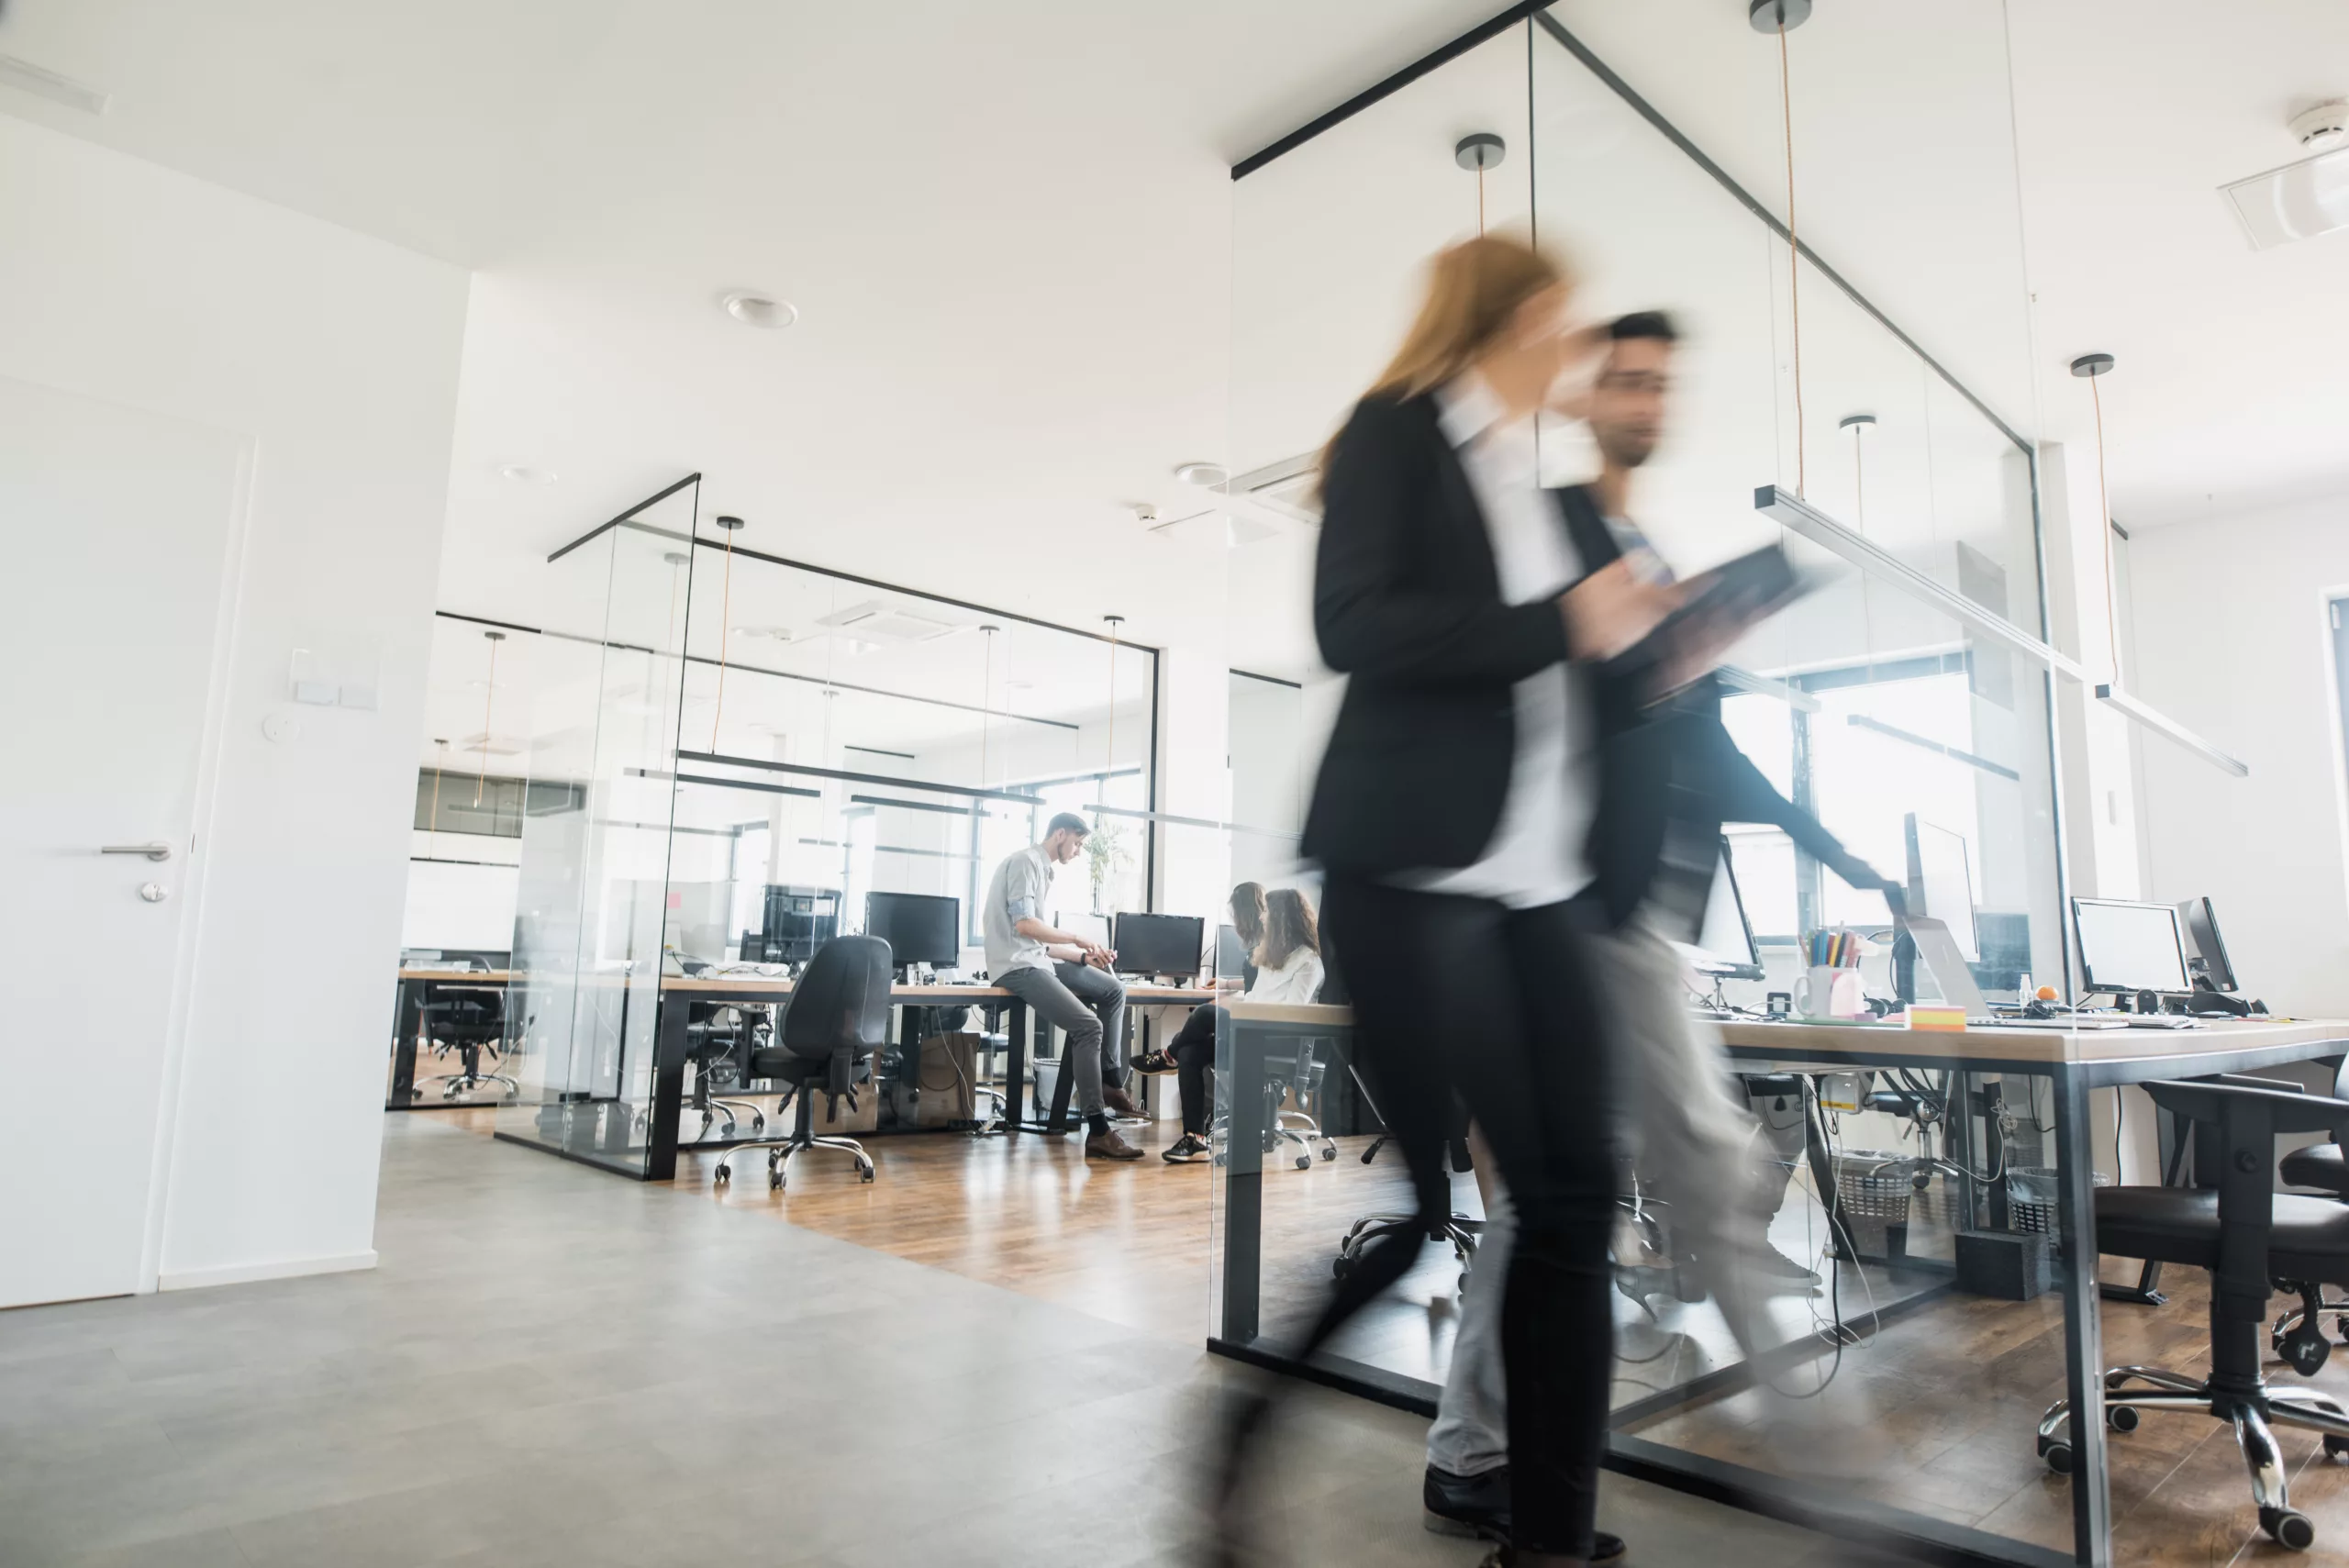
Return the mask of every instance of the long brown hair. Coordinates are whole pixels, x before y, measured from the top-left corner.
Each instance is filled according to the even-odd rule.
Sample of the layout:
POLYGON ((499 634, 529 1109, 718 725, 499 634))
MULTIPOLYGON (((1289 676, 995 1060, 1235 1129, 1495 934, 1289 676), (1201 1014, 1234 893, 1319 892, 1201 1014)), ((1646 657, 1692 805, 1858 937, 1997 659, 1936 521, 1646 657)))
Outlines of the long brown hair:
POLYGON ((1265 929, 1266 895, 1261 884, 1252 881, 1235 884, 1230 895, 1234 930, 1241 940, 1245 951, 1252 952, 1263 940, 1265 929))
MULTIPOLYGON (((1417 397, 1461 375, 1497 342, 1520 307, 1552 286, 1573 282, 1572 272, 1561 257, 1521 239, 1487 233, 1439 251, 1430 265, 1426 292, 1419 313, 1392 360, 1365 395, 1417 397)), ((1326 481, 1339 439, 1334 435, 1323 451, 1320 471, 1326 481)))
POLYGON ((1271 891, 1265 897, 1266 917, 1264 936, 1253 957, 1259 968, 1280 968, 1302 947, 1318 954, 1320 949, 1316 915, 1312 904, 1301 891, 1286 888, 1271 891))

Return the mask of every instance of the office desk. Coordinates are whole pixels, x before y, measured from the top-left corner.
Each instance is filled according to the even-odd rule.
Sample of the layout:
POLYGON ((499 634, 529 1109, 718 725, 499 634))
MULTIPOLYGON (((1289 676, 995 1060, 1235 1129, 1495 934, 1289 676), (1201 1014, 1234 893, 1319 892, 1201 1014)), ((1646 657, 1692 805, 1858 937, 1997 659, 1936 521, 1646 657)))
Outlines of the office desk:
POLYGON ((431 966, 428 967, 402 967, 398 972, 393 1056, 393 1081, 384 1108, 395 1110, 420 1108, 416 1103, 415 1071, 422 1006, 437 989, 506 990, 513 974, 507 970, 478 971, 431 966))
MULTIPOLYGON (((1609 1435, 1609 1465, 1828 1529, 1887 1531, 1939 1551, 1968 1552, 1984 1561, 2043 1565, 2067 1562, 2104 1568, 2112 1562, 2098 1269, 2094 1226, 2087 1096, 2095 1089, 2224 1072, 2244 1072, 2341 1055, 2349 1050, 2349 1021, 2225 1021, 2178 1031, 1988 1029, 1940 1033, 1846 1024, 1754 1020, 1719 1024, 1727 1052, 1740 1064, 1809 1072, 1890 1064, 1976 1076, 2016 1074, 2046 1078, 2052 1085, 2063 1256, 2057 1274, 2064 1309, 2066 1391, 2074 1409, 2071 1555, 1890 1507, 1855 1510, 1834 1494, 1753 1469, 1682 1451, 1620 1431, 1609 1435)), ((1210 1350, 1292 1373, 1305 1370, 1260 1341, 1263 1068, 1269 1048, 1291 1040, 1340 1037, 1353 1026, 1345 1006, 1230 1003, 1230 1122, 1225 1154, 1221 1320, 1210 1350)), ((1308 1375, 1383 1401, 1431 1411, 1434 1388, 1376 1368, 1331 1358, 1317 1363, 1308 1375)), ((1718 1373, 1638 1403, 1639 1417, 1729 1391, 1731 1384, 1718 1373)))
MULTIPOLYGON (((786 1005, 794 988, 791 981, 754 974, 707 975, 693 977, 666 976, 662 983, 650 1132, 651 1149, 645 1180, 666 1180, 674 1177, 687 1051, 687 1015, 690 1003, 713 1003, 778 1006, 786 1005)), ((1013 1131, 1065 1132, 1066 1073, 1049 1119, 1031 1121, 1026 1116, 1026 1082, 1030 1029, 1028 1006, 1009 990, 992 984, 893 984, 890 999, 900 1014, 900 1050, 918 1061, 919 1041, 911 1009, 925 1006, 1006 1006, 1008 1009, 1006 1124, 1013 1131)), ((1128 1006, 1195 1006, 1216 1000, 1217 993, 1175 986, 1128 984, 1128 1006)), ((696 1141, 696 1148, 719 1149, 747 1139, 696 1141)))

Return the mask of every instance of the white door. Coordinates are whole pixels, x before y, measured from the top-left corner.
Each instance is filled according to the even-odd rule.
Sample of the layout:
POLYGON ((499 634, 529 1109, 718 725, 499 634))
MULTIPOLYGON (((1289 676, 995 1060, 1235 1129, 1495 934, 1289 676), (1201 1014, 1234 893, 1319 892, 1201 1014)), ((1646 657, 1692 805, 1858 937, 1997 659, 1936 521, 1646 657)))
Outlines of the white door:
POLYGON ((169 1039, 177 1024, 198 788, 227 569, 247 445, 241 437, 0 377, 0 1307, 128 1293, 139 1288, 169 1039), (157 845, 168 860, 106 849, 157 845))

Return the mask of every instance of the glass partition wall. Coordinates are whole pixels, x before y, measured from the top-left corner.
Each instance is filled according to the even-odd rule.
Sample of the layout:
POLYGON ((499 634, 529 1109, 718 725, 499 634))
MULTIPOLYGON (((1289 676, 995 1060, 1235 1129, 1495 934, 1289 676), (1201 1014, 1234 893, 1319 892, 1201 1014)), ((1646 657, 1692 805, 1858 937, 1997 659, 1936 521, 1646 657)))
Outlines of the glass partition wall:
POLYGON ((1078 921, 1149 908, 1163 852, 1152 808, 1157 651, 1113 635, 1082 631, 827 571, 743 547, 723 519, 697 515, 698 480, 690 478, 550 558, 561 627, 538 638, 505 1069, 519 1084, 499 1115, 498 1135, 641 1177, 651 1156, 654 1044, 665 976, 752 969, 780 976, 825 936, 864 930, 869 895, 912 893, 957 900, 962 951, 918 955, 923 970, 968 975, 984 968, 978 900, 996 862, 1039 838, 1052 813, 1075 810, 1096 825, 1085 855, 1060 873, 1049 915, 1078 921))
MULTIPOLYGON (((1731 824, 1726 853, 1740 899, 1689 953, 1688 996, 1724 1018, 1804 1006, 1813 944, 1846 932, 1865 997, 2012 1001, 2027 984, 2069 987, 2050 711, 2061 666, 2032 651, 2047 635, 2030 406, 2032 379, 1999 8, 1985 3, 1918 19, 1838 11, 1789 40, 1798 97, 1787 116, 1777 39, 1749 29, 1740 7, 1609 7, 1592 0, 1537 12, 1236 180, 1230 437, 1231 663, 1297 682, 1299 716, 1275 773, 1310 783, 1344 683, 1315 661, 1310 599, 1319 450, 1399 343, 1435 251, 1486 229, 1536 237, 1569 257, 1592 318, 1660 308, 1679 331, 1662 444, 1634 477, 1630 514, 1682 575, 1774 542, 1824 582, 1731 652, 1723 722, 1766 777, 1946 928, 1965 962, 1961 976, 1914 962, 1881 894, 1848 888, 1774 826, 1731 824), (1887 151, 1891 106, 1965 129, 1926 156, 1943 197, 1931 232, 1904 225, 1883 194, 1918 172, 1887 151), (1663 92, 1685 76, 1712 83, 1693 131, 1641 94, 1642 67, 1663 92), (1794 176, 1819 195, 1797 243, 1787 228, 1787 117, 1794 121, 1794 176), (1801 83, 1832 77, 1847 90, 1801 98, 1801 83)), ((1810 1395, 1865 1447, 1872 1373, 1932 1376, 1895 1328, 1929 1339, 1951 1299, 1957 1229, 2009 1226, 2005 1167, 2054 1164, 2041 1088, 1932 1073, 1823 1083, 1795 1054, 1737 1064, 1784 1190, 1766 1240, 1827 1282, 1775 1302, 1764 1320, 1781 1390, 1810 1395), (1894 1115, 1857 1094, 1914 1086, 1933 1113, 1894 1115), (1831 1248, 1830 1204, 1850 1233, 1831 1248)), ((1723 1317, 1707 1301, 1681 1299, 1669 1240, 1635 1204, 1619 1241, 1617 1445, 1686 1474, 1720 1463, 1834 1482, 1852 1501, 1903 1508, 2028 1552, 2071 1545, 2070 1503, 2041 1497, 2032 1424, 2063 1387, 2058 1343, 2053 1389, 2003 1390, 1948 1417, 1950 1455, 2014 1480, 1955 1500, 1912 1461, 1834 1453, 1777 1429, 1723 1317)), ((1345 1012, 1241 1008, 1222 1024, 1213 1268, 1217 1349, 1275 1364, 1381 1220, 1409 1210, 1399 1162, 1362 1137, 1332 1162, 1295 1114, 1334 1082, 1375 1096, 1353 1073, 1345 1012)), ((1431 1409, 1471 1296, 1472 1223, 1330 1345, 1326 1371, 1361 1392, 1431 1409)), ((1586 427, 1544 417, 1538 439, 1544 484, 1584 482, 1600 463, 1586 427)), ((2023 1336, 2062 1327, 2061 1303, 2021 1303, 2023 1336)), ((1266 885, 1314 885, 1293 860, 1264 867, 1266 885)), ((1484 1212, 1473 1175, 1453 1180, 1461 1216, 1484 1212)))

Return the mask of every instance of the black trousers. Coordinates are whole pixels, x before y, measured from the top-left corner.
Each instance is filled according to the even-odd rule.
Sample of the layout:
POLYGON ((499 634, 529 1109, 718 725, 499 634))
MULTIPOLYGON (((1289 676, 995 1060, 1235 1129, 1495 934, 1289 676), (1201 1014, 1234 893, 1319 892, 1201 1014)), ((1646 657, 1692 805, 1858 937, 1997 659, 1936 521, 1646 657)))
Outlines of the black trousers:
POLYGON ((1213 1073, 1218 1030, 1224 1011, 1219 1006, 1195 1006, 1164 1051, 1177 1064, 1183 1131, 1204 1138, 1208 1131, 1212 1106, 1213 1073))
POLYGON ((1520 912, 1484 900, 1415 893, 1333 875, 1326 886, 1322 924, 1352 993, 1358 1055, 1392 1137, 1408 1160, 1417 1211, 1431 1224, 1382 1240, 1339 1286, 1303 1349, 1310 1355, 1353 1314, 1409 1270, 1426 1236, 1452 1208, 1446 1154, 1458 1095, 1483 1130, 1514 1204, 1520 1228, 1505 1285, 1503 1318, 1514 1539, 1519 1549, 1585 1558, 1589 1552, 1612 1370, 1609 1245, 1616 1180, 1604 1032, 1581 940, 1565 904, 1520 912))

